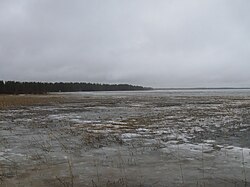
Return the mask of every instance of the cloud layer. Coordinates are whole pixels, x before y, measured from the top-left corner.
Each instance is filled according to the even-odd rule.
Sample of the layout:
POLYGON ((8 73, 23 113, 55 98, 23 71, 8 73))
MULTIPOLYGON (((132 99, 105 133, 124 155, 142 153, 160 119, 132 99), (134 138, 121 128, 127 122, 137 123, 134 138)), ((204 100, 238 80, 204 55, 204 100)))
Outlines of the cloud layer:
POLYGON ((250 80, 250 21, 250 1, 244 0, 203 0, 161 0, 157 1, 149 0, 128 0, 124 1, 110 0, 105 1, 97 0, 76 0, 72 1, 64 0, 0 0, 0 79, 9 80, 52 81, 77 81, 136 84, 157 87, 234 86, 250 86, 250 80))

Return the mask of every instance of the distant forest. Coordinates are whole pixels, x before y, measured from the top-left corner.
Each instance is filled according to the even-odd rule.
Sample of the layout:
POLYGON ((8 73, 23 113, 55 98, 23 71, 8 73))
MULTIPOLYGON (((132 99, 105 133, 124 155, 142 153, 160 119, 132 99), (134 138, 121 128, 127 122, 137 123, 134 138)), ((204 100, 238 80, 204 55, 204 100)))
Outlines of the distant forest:
POLYGON ((127 84, 108 84, 86 83, 80 83, 74 82, 70 83, 58 82, 54 83, 40 82, 27 82, 5 81, 0 81, 0 94, 44 94, 50 92, 69 92, 90 91, 119 91, 140 90, 149 90, 152 88, 147 88, 140 86, 135 86, 127 84))

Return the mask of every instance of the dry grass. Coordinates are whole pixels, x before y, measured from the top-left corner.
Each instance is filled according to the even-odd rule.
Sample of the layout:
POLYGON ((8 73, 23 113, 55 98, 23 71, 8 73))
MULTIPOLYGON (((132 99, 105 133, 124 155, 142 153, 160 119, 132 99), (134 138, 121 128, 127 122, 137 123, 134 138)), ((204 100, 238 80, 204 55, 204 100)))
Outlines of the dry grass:
POLYGON ((58 102, 62 101, 64 99, 60 96, 52 95, 0 95, 0 109, 2 109, 19 106, 25 106, 32 105, 49 103, 58 102))

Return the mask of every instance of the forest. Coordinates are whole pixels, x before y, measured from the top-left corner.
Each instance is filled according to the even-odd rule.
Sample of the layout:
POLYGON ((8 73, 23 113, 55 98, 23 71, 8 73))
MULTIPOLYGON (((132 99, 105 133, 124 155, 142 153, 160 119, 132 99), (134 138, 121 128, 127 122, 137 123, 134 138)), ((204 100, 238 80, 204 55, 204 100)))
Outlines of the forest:
POLYGON ((57 82, 53 83, 49 82, 29 82, 9 81, 5 81, 1 80, 0 83, 0 94, 45 94, 51 92, 71 92, 92 91, 119 91, 140 90, 149 90, 152 88, 141 87, 143 86, 137 86, 126 84, 103 84, 95 83, 73 82, 57 82))

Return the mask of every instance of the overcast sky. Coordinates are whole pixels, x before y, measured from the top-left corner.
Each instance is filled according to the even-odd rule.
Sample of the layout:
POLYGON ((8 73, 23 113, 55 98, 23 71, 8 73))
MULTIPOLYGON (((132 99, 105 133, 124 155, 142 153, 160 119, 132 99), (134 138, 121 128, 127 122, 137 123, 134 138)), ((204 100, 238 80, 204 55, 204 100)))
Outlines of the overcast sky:
POLYGON ((250 0, 244 0, 69 0, 0 0, 0 80, 41 81, 76 81, 110 83, 126 83, 157 87, 197 87, 202 86, 206 87, 219 86, 250 86, 250 0))

